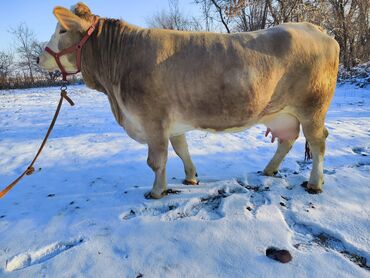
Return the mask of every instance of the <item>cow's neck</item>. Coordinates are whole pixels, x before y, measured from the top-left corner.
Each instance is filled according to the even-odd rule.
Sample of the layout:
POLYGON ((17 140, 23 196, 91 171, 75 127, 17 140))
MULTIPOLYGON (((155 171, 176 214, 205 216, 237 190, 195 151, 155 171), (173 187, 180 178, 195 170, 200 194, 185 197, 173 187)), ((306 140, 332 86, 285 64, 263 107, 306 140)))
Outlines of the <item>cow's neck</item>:
POLYGON ((130 65, 128 58, 135 40, 139 39, 142 28, 136 27, 119 20, 107 19, 100 19, 100 21, 96 32, 86 44, 82 52, 82 57, 81 70, 85 83, 90 87, 108 94, 113 93, 113 88, 121 82, 130 65))

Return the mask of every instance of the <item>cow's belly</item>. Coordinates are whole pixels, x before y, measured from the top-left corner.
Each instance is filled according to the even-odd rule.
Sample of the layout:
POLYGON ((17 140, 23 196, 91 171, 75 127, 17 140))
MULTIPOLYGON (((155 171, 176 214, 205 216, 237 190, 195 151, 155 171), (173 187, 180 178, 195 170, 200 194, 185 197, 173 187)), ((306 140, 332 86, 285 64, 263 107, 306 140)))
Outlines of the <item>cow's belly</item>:
POLYGON ((171 136, 176 136, 181 135, 188 131, 189 131, 193 130, 197 128, 195 128, 189 124, 184 123, 180 122, 176 122, 171 126, 170 135, 171 136))
POLYGON ((173 124, 170 133, 171 136, 175 136, 183 134, 186 132, 193 130, 200 130, 215 133, 226 133, 239 132, 244 130, 252 126, 253 124, 248 123, 248 124, 241 126, 239 126, 235 127, 231 125, 222 129, 220 128, 215 129, 215 128, 208 127, 204 124, 203 127, 195 127, 189 124, 183 123, 178 122, 178 123, 173 124))
POLYGON ((213 132, 238 132, 246 129, 256 124, 260 123, 264 124, 267 128, 266 136, 271 132, 273 140, 278 137, 281 140, 292 140, 297 138, 299 134, 299 127, 300 123, 296 117, 288 113, 277 113, 263 118, 259 121, 253 123, 249 122, 242 126, 235 127, 231 126, 223 129, 215 129, 204 127, 203 128, 195 127, 189 124, 181 122, 177 122, 172 125, 170 132, 171 136, 175 136, 183 134, 188 131, 196 129, 201 130, 213 132))
POLYGON ((226 125, 225 124, 223 128, 218 128, 208 127, 208 126, 204 124, 200 126, 193 126, 190 124, 182 122, 177 122, 172 125, 170 132, 170 136, 175 136, 183 134, 186 132, 193 130, 198 130, 210 132, 215 133, 230 133, 239 132, 249 128, 255 124, 257 124, 249 122, 244 124, 236 126, 232 125, 226 125))
MULTIPOLYGON (((175 121, 171 126, 169 132, 170 136, 175 136, 180 135, 192 130, 201 130, 213 132, 238 132, 247 129, 254 125, 262 123, 266 126, 268 131, 266 137, 270 131, 273 139, 276 138, 283 140, 292 140, 297 138, 299 134, 299 127, 300 123, 296 117, 285 111, 284 111, 264 117, 258 120, 247 120, 243 123, 236 125, 224 123, 216 128, 213 127, 206 124, 200 125, 190 123, 186 121, 175 121)), ((138 118, 131 113, 129 113, 123 109, 123 116, 120 124, 123 126, 129 136, 140 143, 147 143, 146 133, 138 118)))

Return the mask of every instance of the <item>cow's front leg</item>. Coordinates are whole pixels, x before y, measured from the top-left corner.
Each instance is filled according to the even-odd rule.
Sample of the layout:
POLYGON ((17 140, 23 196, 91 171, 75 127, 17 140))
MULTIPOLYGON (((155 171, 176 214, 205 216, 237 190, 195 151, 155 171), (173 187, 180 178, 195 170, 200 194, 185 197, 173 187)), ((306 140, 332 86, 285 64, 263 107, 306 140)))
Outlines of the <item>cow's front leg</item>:
POLYGON ((166 165, 168 154, 168 138, 165 138, 165 136, 159 136, 148 140, 148 157, 147 162, 149 166, 153 170, 155 174, 155 178, 153 186, 149 197, 157 199, 162 198, 167 188, 166 169, 166 165))
POLYGON ((188 144, 187 144, 185 135, 183 133, 182 135, 174 136, 170 138, 170 141, 176 154, 180 157, 184 165, 185 175, 186 176, 184 182, 184 184, 196 185, 198 182, 196 178, 197 174, 196 173, 196 169, 191 159, 188 148, 188 144))

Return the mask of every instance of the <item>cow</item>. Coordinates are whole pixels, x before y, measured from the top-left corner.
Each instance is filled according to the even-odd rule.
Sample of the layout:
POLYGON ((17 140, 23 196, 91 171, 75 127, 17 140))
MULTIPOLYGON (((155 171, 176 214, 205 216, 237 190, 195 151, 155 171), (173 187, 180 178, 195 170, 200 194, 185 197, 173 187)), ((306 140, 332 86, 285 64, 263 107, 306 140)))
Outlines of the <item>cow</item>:
MULTIPOLYGON (((323 164, 326 138, 328 134, 325 124, 325 118, 335 90, 339 59, 339 44, 321 28, 309 23, 285 23, 265 30, 228 34, 205 32, 194 32, 141 28, 120 20, 98 17, 83 3, 78 3, 70 9, 55 7, 53 12, 58 21, 57 27, 47 46, 57 53, 79 42, 88 30, 91 35, 81 49, 81 59, 72 52, 59 58, 66 72, 74 72, 80 68, 86 86, 106 94, 116 120, 134 140, 148 145, 148 164, 155 174, 155 181, 147 197, 160 198, 167 193, 166 167, 169 141, 184 164, 185 174, 184 184, 198 184, 196 169, 189 154, 185 133, 191 130, 201 130, 213 132, 238 132, 257 124, 264 124, 267 128, 266 136, 271 132, 273 141, 277 138, 278 144, 276 153, 263 171, 264 175, 273 176, 298 137, 301 128, 311 150, 313 160, 312 169, 307 186, 308 192, 319 193, 323 189, 323 164)), ((60 68, 51 52, 45 51, 39 56, 39 63, 45 70, 52 71, 60 68)))

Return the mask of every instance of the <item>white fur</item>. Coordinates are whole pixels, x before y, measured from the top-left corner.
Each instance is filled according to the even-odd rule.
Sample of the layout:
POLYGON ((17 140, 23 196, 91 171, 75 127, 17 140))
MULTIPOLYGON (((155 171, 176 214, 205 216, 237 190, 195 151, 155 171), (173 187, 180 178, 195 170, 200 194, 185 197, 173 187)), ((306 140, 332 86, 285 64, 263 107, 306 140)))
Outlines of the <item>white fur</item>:
POLYGON ((171 134, 171 136, 175 136, 183 134, 188 131, 192 130, 196 129, 195 128, 187 124, 182 123, 178 122, 177 122, 173 124, 170 132, 171 134))
POLYGON ((313 157, 313 164, 309 182, 310 185, 319 186, 317 187, 322 188, 323 180, 323 168, 324 156, 318 152, 316 152, 312 151, 313 157))

